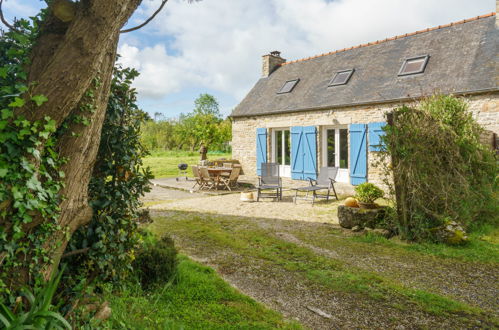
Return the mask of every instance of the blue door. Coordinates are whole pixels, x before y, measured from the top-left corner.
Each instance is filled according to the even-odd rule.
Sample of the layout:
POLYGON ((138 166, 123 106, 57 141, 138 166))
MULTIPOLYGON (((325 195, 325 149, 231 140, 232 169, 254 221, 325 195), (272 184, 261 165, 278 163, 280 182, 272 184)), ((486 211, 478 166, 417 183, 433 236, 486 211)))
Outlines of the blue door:
POLYGON ((300 126, 291 127, 291 175, 292 179, 302 180, 306 180, 310 177, 311 178, 316 179, 317 175, 317 131, 315 126, 302 127, 300 126))
POLYGON ((350 140, 350 183, 353 185, 358 185, 362 183, 367 182, 367 147, 366 134, 367 130, 365 124, 352 124, 349 126, 350 140))
POLYGON ((257 128, 256 137, 256 161, 257 175, 261 176, 261 164, 267 162, 267 129, 265 128, 257 128))

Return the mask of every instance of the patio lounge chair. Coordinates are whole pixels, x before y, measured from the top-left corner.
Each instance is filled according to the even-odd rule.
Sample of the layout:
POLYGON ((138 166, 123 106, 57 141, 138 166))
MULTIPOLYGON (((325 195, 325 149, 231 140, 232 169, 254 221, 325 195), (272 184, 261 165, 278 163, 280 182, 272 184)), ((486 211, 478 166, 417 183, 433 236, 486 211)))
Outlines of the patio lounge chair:
POLYGON ((237 182, 241 168, 239 167, 234 167, 230 173, 229 177, 223 177, 221 178, 221 182, 230 192, 231 190, 231 188, 237 186, 237 182))
POLYGON ((334 187, 335 180, 338 172, 338 167, 322 167, 317 178, 317 179, 308 178, 310 185, 307 187, 296 188, 295 191, 294 203, 296 204, 296 200, 301 198, 298 197, 298 192, 306 192, 306 196, 300 199, 309 199, 308 195, 311 191, 312 193, 311 201, 312 199, 312 206, 317 198, 324 198, 327 200, 329 200, 331 189, 334 193, 334 197, 338 200, 338 197, 334 187), (326 195, 316 193, 321 190, 328 190, 326 195))
POLYGON ((282 199, 282 182, 279 173, 279 163, 261 163, 261 174, 257 188, 257 203, 261 197, 269 197, 276 198, 278 201, 282 199), (275 190, 275 193, 263 193, 262 190, 275 190))

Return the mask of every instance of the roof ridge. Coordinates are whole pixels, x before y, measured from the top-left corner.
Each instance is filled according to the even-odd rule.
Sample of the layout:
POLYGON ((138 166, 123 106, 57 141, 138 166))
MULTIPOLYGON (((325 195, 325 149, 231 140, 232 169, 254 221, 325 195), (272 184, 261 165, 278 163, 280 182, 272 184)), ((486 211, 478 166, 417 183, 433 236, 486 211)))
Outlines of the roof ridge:
POLYGON ((282 66, 298 62, 300 62, 338 53, 354 49, 359 48, 365 47, 403 38, 428 32, 452 26, 457 25, 463 24, 469 22, 497 15, 495 12, 491 12, 491 13, 478 16, 468 19, 464 19, 460 21, 454 22, 447 24, 421 30, 410 33, 399 35, 393 37, 366 43, 355 46, 349 48, 345 48, 338 50, 309 57, 290 61, 280 64, 282 66))

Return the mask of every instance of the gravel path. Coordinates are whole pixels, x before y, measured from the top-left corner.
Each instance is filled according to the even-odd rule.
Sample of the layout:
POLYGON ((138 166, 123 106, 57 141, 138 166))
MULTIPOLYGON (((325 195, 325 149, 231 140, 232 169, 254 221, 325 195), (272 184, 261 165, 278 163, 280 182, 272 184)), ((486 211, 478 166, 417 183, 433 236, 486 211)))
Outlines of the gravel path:
MULTIPOLYGON (((447 259, 400 249, 396 250, 388 246, 358 242, 349 238, 353 233, 337 227, 336 208, 339 202, 312 205, 302 202, 295 206, 291 201, 249 203, 239 202, 239 195, 206 196, 157 190, 147 197, 156 204, 150 207, 154 221, 151 228, 158 233, 171 233, 182 252, 203 263, 211 266, 230 283, 246 294, 312 329, 359 328, 395 328, 399 329, 428 328, 498 328, 499 306, 497 299, 499 290, 498 265, 447 259), (482 312, 443 314, 430 312, 396 293, 387 292, 386 298, 380 299, 325 286, 302 271, 288 268, 285 261, 276 259, 287 252, 280 253, 277 247, 262 248, 260 238, 249 245, 271 252, 270 256, 241 248, 237 245, 246 232, 257 232, 263 239, 275 240, 280 245, 290 244, 305 249, 315 255, 352 270, 358 269, 373 275, 376 282, 380 279, 398 286, 439 295, 467 305, 471 308, 480 308, 482 312), (161 196, 165 196, 168 201, 161 202, 161 196), (225 236, 234 238, 224 242, 225 236)), ((291 255, 289 261, 300 256, 291 255)), ((325 276, 315 271, 314 276, 325 276)))
MULTIPOLYGON (((232 194, 213 196, 208 196, 197 193, 192 194, 187 198, 180 197, 177 199, 164 203, 160 203, 150 206, 150 210, 179 210, 201 212, 215 214, 220 214, 263 218, 267 218, 287 220, 295 220, 311 222, 338 223, 336 211, 339 202, 335 201, 326 202, 321 200, 312 206, 311 202, 298 200, 296 205, 292 200, 293 192, 289 191, 284 193, 283 201, 276 202, 269 198, 263 199, 259 202, 241 202, 239 194, 232 194)), ((158 189, 168 190, 169 189, 157 188, 158 189)))

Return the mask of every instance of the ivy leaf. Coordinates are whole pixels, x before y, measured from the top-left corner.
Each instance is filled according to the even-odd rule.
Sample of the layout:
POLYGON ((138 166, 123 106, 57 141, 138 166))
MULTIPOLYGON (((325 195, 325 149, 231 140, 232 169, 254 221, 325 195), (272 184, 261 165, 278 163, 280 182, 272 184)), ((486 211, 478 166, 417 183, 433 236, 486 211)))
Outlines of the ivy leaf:
POLYGON ((0 177, 5 177, 8 172, 8 169, 6 168, 0 168, 0 177))
POLYGON ((6 78, 8 73, 8 67, 1 67, 0 70, 0 78, 6 78))
POLYGON ((27 182, 26 185, 26 187, 32 190, 37 190, 41 189, 41 185, 39 181, 34 174, 27 182))
POLYGON ((45 131, 51 132, 55 132, 56 130, 56 122, 53 120, 48 120, 46 125, 45 123, 44 127, 45 131))
POLYGON ((2 119, 6 119, 12 117, 13 113, 11 110, 7 109, 3 109, 1 110, 2 118, 2 119))
POLYGON ((9 104, 9 107, 20 107, 24 106, 25 102, 24 100, 18 97, 15 97, 15 100, 9 104))
POLYGON ((48 98, 46 96, 42 95, 36 95, 32 97, 31 100, 35 102, 37 106, 41 106, 44 103, 48 101, 48 98))

